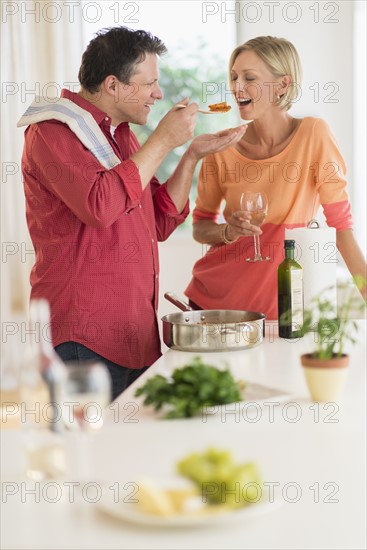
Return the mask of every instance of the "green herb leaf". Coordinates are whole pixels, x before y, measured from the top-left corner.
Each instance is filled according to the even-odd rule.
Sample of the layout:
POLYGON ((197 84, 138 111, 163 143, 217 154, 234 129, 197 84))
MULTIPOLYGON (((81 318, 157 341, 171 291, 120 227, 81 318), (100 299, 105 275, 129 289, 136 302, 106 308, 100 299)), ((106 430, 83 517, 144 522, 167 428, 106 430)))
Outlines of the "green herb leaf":
POLYGON ((243 384, 237 383, 228 369, 220 370, 214 366, 203 363, 202 358, 198 355, 190 363, 174 370, 171 378, 165 378, 160 375, 155 375, 142 386, 136 390, 135 396, 145 396, 143 405, 153 405, 156 410, 160 410, 164 404, 170 407, 164 418, 188 418, 200 414, 204 406, 210 406, 226 404, 241 401, 241 391, 243 384))

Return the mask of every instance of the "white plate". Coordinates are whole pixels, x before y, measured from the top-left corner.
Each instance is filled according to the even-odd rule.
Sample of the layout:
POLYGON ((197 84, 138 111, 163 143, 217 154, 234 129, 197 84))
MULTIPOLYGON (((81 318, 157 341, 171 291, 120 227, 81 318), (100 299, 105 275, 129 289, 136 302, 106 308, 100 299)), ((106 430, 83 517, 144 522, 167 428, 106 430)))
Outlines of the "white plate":
POLYGON ((291 394, 282 390, 277 389, 265 386, 264 385, 251 382, 246 382, 246 387, 241 392, 244 399, 240 403, 247 404, 245 403, 254 402, 262 406, 266 402, 278 402, 285 401, 291 398, 291 394))
POLYGON ((98 503, 99 508, 104 512, 116 518, 132 523, 149 526, 160 527, 185 527, 208 526, 246 520, 272 511, 278 508, 281 504, 281 499, 274 500, 274 502, 262 501, 257 502, 236 510, 229 510, 227 509, 217 510, 213 507, 207 508, 203 506, 201 512, 193 513, 185 513, 169 516, 161 516, 144 513, 139 507, 139 503, 129 502, 116 502, 114 496, 114 492, 105 487, 103 491, 103 495, 101 499, 98 503))
POLYGON ((267 404, 274 404, 289 401, 293 394, 291 394, 279 389, 272 388, 259 384, 250 382, 246 382, 246 387, 240 391, 242 399, 241 401, 220 405, 203 407, 202 411, 202 415, 209 416, 222 415, 227 412, 238 412, 246 407, 249 407, 245 415, 257 414, 258 407, 263 407, 267 404))

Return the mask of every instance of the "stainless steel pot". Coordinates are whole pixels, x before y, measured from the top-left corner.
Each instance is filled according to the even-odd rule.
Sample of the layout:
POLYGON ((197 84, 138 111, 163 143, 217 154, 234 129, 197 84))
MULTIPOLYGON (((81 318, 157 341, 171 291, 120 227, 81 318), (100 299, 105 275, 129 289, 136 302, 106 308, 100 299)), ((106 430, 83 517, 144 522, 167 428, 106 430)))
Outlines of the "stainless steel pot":
POLYGON ((240 350, 256 346, 262 342, 265 334, 265 314, 253 311, 229 310, 194 310, 186 303, 181 300, 173 293, 167 292, 164 297, 181 309, 184 313, 180 312, 166 315, 162 317, 164 343, 170 348, 182 351, 205 352, 240 350))

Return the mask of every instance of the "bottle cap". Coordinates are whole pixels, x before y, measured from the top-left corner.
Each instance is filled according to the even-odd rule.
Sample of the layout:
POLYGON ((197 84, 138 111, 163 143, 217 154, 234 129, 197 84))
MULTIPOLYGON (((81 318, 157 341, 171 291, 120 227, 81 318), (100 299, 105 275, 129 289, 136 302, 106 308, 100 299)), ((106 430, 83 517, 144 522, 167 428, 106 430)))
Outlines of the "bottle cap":
POLYGON ((295 248, 295 240, 285 240, 284 243, 284 248, 295 248))

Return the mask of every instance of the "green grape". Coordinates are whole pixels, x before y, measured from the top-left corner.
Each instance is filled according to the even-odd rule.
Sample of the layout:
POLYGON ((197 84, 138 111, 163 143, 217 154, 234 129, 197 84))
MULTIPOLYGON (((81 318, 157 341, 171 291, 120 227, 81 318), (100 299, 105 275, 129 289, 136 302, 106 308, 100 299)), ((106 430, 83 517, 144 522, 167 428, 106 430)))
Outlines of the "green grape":
POLYGON ((261 497, 261 487, 262 483, 260 474, 256 463, 236 464, 228 451, 211 448, 201 454, 197 453, 193 453, 180 461, 177 466, 179 473, 190 479, 196 484, 202 495, 203 499, 211 504, 224 504, 229 507, 240 507, 253 502, 257 502, 261 497))

